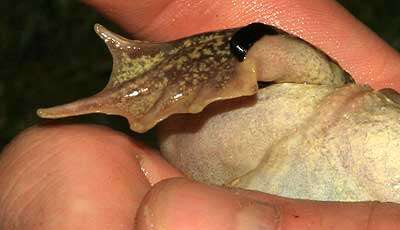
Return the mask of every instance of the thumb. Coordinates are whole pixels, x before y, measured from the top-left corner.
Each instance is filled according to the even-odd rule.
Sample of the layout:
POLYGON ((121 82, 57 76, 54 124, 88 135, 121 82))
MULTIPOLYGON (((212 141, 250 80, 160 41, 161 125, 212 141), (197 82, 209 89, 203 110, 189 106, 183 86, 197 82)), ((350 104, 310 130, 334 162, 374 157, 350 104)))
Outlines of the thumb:
POLYGON ((170 179, 159 183, 147 194, 138 211, 137 220, 137 229, 173 229, 177 230, 184 229, 255 229, 288 230, 317 229, 321 230, 328 229, 346 229, 350 230, 367 229, 398 229, 400 225, 400 206, 392 203, 364 202, 353 203, 325 202, 289 199, 252 191, 225 189, 219 187, 206 185, 184 179, 170 179))

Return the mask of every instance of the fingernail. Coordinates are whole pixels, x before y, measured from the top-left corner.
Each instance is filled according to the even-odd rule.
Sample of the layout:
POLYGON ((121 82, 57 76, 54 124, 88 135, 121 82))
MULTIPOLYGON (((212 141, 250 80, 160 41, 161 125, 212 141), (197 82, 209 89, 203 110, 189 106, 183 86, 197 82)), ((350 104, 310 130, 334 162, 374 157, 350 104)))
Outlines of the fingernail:
POLYGON ((279 223, 280 219, 280 213, 278 209, 274 206, 269 204, 255 201, 252 201, 242 207, 237 214, 237 226, 236 224, 238 230, 278 230, 279 223))
POLYGON ((141 155, 137 154, 136 156, 135 154, 136 159, 137 159, 140 166, 140 168, 143 174, 147 179, 149 182, 152 187, 153 185, 153 183, 151 183, 151 177, 150 173, 147 169, 145 165, 145 160, 141 155))

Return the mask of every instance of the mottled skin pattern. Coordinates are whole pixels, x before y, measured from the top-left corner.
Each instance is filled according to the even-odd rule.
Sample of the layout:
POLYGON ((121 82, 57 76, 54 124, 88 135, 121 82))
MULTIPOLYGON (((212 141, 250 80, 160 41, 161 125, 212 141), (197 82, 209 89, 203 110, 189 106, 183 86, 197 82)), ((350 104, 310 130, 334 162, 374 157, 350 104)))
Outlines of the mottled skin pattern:
POLYGON ((112 77, 105 89, 93 97, 62 106, 39 110, 38 114, 43 117, 55 118, 94 112, 117 114, 127 117, 133 130, 143 132, 169 116, 175 114, 159 124, 160 150, 167 160, 195 179, 208 183, 252 189, 289 197, 322 200, 358 201, 365 200, 374 200, 400 202, 400 96, 395 90, 386 89, 379 92, 368 87, 355 84, 351 77, 336 63, 319 50, 305 42, 288 34, 265 36, 253 45, 243 62, 238 62, 229 51, 229 39, 235 30, 229 30, 204 34, 167 43, 153 43, 128 40, 106 30, 100 26, 96 26, 96 31, 107 44, 114 58, 112 77), (268 87, 257 90, 257 81, 271 82, 268 87))
POLYGON ((144 132, 155 126, 159 122, 174 113, 198 113, 207 105, 213 101, 255 94, 257 90, 257 82, 255 73, 245 65, 240 65, 236 58, 230 53, 229 40, 235 30, 227 30, 218 32, 201 34, 196 36, 167 43, 153 43, 126 39, 105 29, 101 25, 96 25, 95 30, 108 46, 113 56, 113 71, 109 82, 103 91, 92 97, 69 104, 48 109, 41 109, 37 111, 41 117, 54 118, 63 117, 87 113, 100 112, 125 116, 129 121, 132 130, 139 132, 144 132))

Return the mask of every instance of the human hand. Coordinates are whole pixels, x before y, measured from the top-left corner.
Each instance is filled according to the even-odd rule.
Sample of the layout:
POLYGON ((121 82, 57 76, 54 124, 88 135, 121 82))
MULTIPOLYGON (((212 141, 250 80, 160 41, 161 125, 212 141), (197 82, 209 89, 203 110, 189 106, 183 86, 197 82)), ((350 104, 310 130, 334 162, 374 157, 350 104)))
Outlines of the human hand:
POLYGON ((28 129, 17 137, 5 150, 1 157, 0 164, 0 229, 89 229, 261 229, 382 229, 397 229, 400 225, 400 207, 394 204, 373 202, 353 203, 318 202, 287 199, 258 192, 223 188, 201 184, 183 178, 179 171, 168 164, 155 151, 145 147, 122 134, 103 127, 84 125, 50 125, 28 129))
MULTIPOLYGON (((233 229, 237 228, 254 229, 275 225, 285 229, 364 229, 368 227, 372 229, 395 229, 399 227, 400 212, 398 206, 393 204, 367 203, 343 204, 292 200, 249 191, 233 190, 226 190, 193 182, 186 179, 171 179, 159 182, 167 178, 182 177, 178 170, 169 165, 154 152, 123 135, 102 127, 73 126, 45 126, 28 130, 22 134, 5 150, 0 163, 0 191, 4 191, 0 196, 0 228, 13 229, 132 229, 136 224, 136 229, 233 229)), ((153 13, 162 5, 161 1, 145 1, 148 10, 136 11, 141 8, 141 4, 121 1, 90 1, 126 27, 141 30, 137 33, 144 37, 162 40, 197 32, 196 25, 205 30, 234 26, 234 16, 223 19, 231 18, 232 24, 224 24, 219 21, 208 24, 199 17, 196 23, 189 25, 182 22, 185 17, 176 18, 174 23, 181 22, 182 30, 165 25, 161 26, 165 30, 158 30, 157 23, 169 22, 180 7, 185 7, 184 3, 169 2, 169 10, 153 13), (100 4, 114 4, 102 9, 100 4), (149 26, 141 28, 139 23, 146 25, 146 19, 149 26), (168 27, 172 32, 165 35, 168 27), (132 18, 128 17, 130 11, 132 18)), ((365 40, 373 42, 373 47, 380 45, 383 56, 398 55, 366 30, 365 40)), ((230 11, 219 9, 219 2, 214 2, 214 6, 208 8, 210 16, 221 11, 228 15, 230 11)), ((384 73, 395 73, 395 67, 389 65, 384 73)), ((251 21, 258 10, 243 17, 251 21)), ((355 63, 355 70, 362 70, 364 65, 355 63)), ((313 34, 310 28, 304 28, 303 34, 313 34)), ((322 1, 321 6, 326 7, 333 3, 322 1)), ((387 80, 375 81, 377 87, 387 80)), ((345 55, 352 55, 350 61, 356 53, 348 51, 345 55)), ((330 54, 341 51, 333 47, 330 54)), ((267 2, 272 5, 272 1, 263 1, 263 8, 267 2)), ((301 12, 306 11, 300 7, 295 8, 301 12)), ((182 13, 194 12, 182 9, 182 13)), ((205 1, 200 4, 205 4, 212 1, 205 1)))

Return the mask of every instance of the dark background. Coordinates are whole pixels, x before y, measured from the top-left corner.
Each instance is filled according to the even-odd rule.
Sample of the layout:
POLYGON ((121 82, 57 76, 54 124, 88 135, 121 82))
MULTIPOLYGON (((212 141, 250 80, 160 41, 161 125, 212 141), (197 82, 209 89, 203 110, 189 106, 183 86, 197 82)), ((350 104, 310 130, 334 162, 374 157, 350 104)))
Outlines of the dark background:
MULTIPOLYGON (((35 112, 36 108, 59 104, 94 94, 105 86, 111 69, 111 58, 104 44, 93 31, 92 26, 97 22, 105 25, 115 31, 121 32, 117 27, 103 18, 93 10, 75 0, 44 0, 26 1, 2 0, 2 13, 0 23, 0 150, 16 135, 22 130, 39 122, 35 112)), ((342 4, 357 17, 398 50, 400 49, 400 0, 340 0, 342 4)), ((72 122, 88 122, 105 124, 134 135, 128 128, 128 124, 124 119, 113 116, 97 115, 88 115, 78 118, 66 119, 72 122)), ((153 138, 145 138, 141 135, 138 137, 149 143, 154 143, 153 138)))

